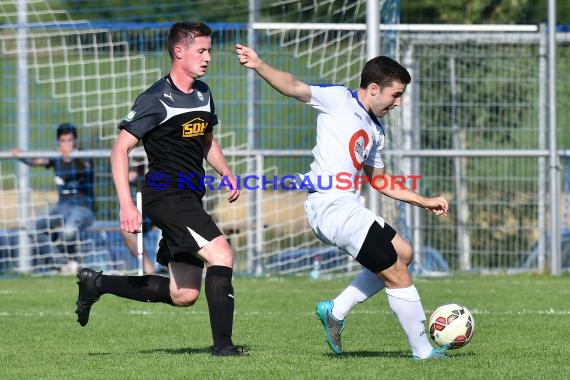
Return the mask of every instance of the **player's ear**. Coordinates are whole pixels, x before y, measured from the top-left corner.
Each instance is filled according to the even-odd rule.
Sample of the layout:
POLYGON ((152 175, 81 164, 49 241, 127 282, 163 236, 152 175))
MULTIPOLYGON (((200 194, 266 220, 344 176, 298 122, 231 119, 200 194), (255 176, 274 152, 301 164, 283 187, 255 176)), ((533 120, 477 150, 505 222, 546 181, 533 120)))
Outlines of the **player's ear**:
POLYGON ((181 59, 183 56, 183 49, 181 45, 176 45, 174 48, 174 53, 176 58, 181 59))
POLYGON ((369 93, 373 96, 375 96, 380 92, 380 86, 376 83, 373 82, 369 84, 368 89, 369 93))

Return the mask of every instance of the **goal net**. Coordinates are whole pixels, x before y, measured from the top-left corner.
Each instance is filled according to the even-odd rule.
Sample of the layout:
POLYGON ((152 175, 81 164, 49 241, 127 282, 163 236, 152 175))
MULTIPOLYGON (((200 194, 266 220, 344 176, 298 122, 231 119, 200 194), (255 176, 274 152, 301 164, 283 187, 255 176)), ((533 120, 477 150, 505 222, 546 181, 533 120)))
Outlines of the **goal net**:
MULTIPOLYGON (((359 85, 360 72, 367 59, 367 36, 366 21, 367 1, 338 1, 330 0, 310 2, 293 0, 275 2, 261 13, 259 22, 255 23, 257 48, 266 58, 310 83, 327 83, 342 84, 354 89, 359 85), (284 58, 287 53, 292 59, 284 58)), ((306 273, 314 268, 315 262, 319 262, 319 270, 328 273, 345 273, 360 270, 360 266, 344 253, 319 241, 307 227, 302 206, 303 195, 289 193, 280 195, 283 200, 272 201, 263 209, 275 208, 274 216, 280 220, 277 224, 266 223, 265 236, 276 236, 265 240, 263 249, 253 249, 257 271, 261 267, 270 272, 285 273, 306 273)), ((398 203, 366 193, 368 205, 389 218, 405 224, 406 220, 399 215, 406 215, 400 212, 398 203)), ((385 23, 399 24, 399 0, 383 0, 378 2, 379 18, 385 23)), ((390 31, 381 37, 381 45, 377 50, 382 54, 398 58, 398 37, 396 32, 390 31)), ((305 132, 315 125, 314 114, 309 112, 302 120, 299 129, 304 131, 306 137, 311 136, 309 143, 296 142, 288 145, 298 148, 311 149, 314 141, 314 131, 305 132)), ((383 122, 387 127, 388 139, 395 150, 401 142, 396 138, 399 134, 395 128, 399 117, 397 111, 383 122)), ((280 108, 287 108, 283 113, 291 115, 296 112, 294 106, 279 104, 280 108)), ((390 163, 391 169, 400 166, 401 160, 394 156, 390 163)), ((300 169, 306 171, 311 157, 306 157, 300 169)), ((262 87, 259 91, 263 98, 273 96, 262 87)), ((279 121, 272 121, 272 128, 280 129, 279 121)), ((283 167, 278 165, 276 169, 283 171, 283 167)))
MULTIPOLYGON (((21 91, 16 82, 26 79, 29 84, 29 97, 26 101, 28 125, 29 150, 52 150, 55 145, 55 125, 70 121, 79 127, 79 140, 81 148, 94 149, 108 149, 115 136, 118 121, 123 118, 136 96, 161 75, 157 66, 149 66, 144 55, 131 50, 129 41, 118 38, 112 30, 91 25, 88 21, 72 19, 66 10, 52 8, 50 1, 0 1, 0 12, 3 22, 0 31, 0 48, 5 64, 3 94, 21 91), (17 67, 22 61, 26 64, 25 78, 16 78, 17 67)), ((46 255, 41 253, 44 247, 32 238, 25 247, 22 237, 36 235, 33 231, 36 221, 46 216, 57 199, 50 176, 35 169, 30 170, 32 189, 30 199, 19 197, 19 189, 10 172, 14 165, 4 165, 0 176, 4 185, 0 192, 3 204, 12 205, 4 208, 0 233, 0 269, 14 270, 18 265, 18 251, 13 246, 18 239, 17 249, 30 251, 30 270, 35 273, 74 272, 75 263, 122 270, 131 267, 121 256, 112 254, 106 245, 108 236, 104 229, 83 232, 73 243, 58 240, 62 229, 53 227, 62 223, 47 224, 44 230, 36 232, 53 236, 52 247, 46 255), (23 199, 30 202, 23 214, 19 203, 23 199)), ((96 183, 99 208, 98 219, 109 219, 115 212, 109 212, 105 191, 109 188, 110 175, 104 157, 109 154, 92 157, 97 164, 96 183)), ((15 132, 5 134, 6 142, 15 148, 19 142, 15 138, 15 132)), ((14 121, 5 116, 2 125, 14 125, 14 121)), ((63 216, 55 214, 50 217, 56 219, 63 216)))
MULTIPOLYGON (((126 17, 113 23, 90 19, 90 14, 64 8, 73 2, 26 1, 25 30, 27 72, 30 85, 34 90, 29 97, 29 150, 54 152, 54 129, 59 122, 70 121, 79 126, 79 142, 96 164, 97 220, 82 241, 80 264, 107 270, 135 271, 136 260, 126 249, 118 229, 117 207, 108 160, 109 150, 116 134, 116 125, 127 113, 136 96, 167 71, 169 63, 165 48, 165 36, 170 24, 162 22, 145 1, 137 6, 124 5, 135 20, 126 17)), ((235 24, 219 23, 218 15, 209 12, 206 18, 189 10, 184 15, 169 4, 161 6, 172 21, 179 18, 212 20, 214 61, 205 79, 212 88, 222 123, 215 133, 227 155, 228 162, 236 174, 281 178, 296 172, 306 172, 311 159, 310 150, 315 140, 314 112, 275 93, 259 82, 252 84, 257 96, 252 104, 248 104, 245 94, 248 84, 245 70, 235 63, 234 42, 247 43, 248 2, 208 1, 197 0, 195 9, 233 9, 235 24), (247 117, 253 113, 253 134, 247 117)), ((360 70, 366 60, 366 0, 321 0, 317 1, 280 1, 260 2, 253 30, 258 50, 270 62, 294 73, 306 81, 344 84, 352 88, 357 87, 360 70)), ((228 205, 225 191, 209 191, 204 203, 226 235, 236 253, 236 269, 244 273, 269 274, 307 274, 318 257, 323 272, 338 273, 357 269, 345 254, 318 241, 305 222, 302 192, 269 190, 265 191, 244 191, 236 204, 228 205)), ((17 270, 18 262, 14 242, 33 220, 46 213, 55 200, 51 175, 46 170, 30 169, 31 197, 25 219, 19 215, 18 206, 2 213, 0 236, 0 270, 17 270)), ((8 0, 0 2, 0 14, 5 21, 0 27, 0 48, 5 59, 3 94, 17 94, 16 76, 22 25, 20 1, 8 0)), ((18 199, 17 166, 12 160, 0 165, 0 200, 18 199)), ((8 146, 17 146, 16 121, 5 115, 14 114, 12 104, 2 106, 2 124, 14 126, 2 141, 8 146)), ((381 0, 379 13, 383 22, 399 22, 397 0, 381 0)), ((52 268, 46 260, 36 257, 38 247, 31 241, 32 271, 47 272, 52 268)), ((382 54, 397 55, 397 36, 382 38, 382 54)), ((132 158, 132 165, 147 165, 144 151, 137 147, 132 158)), ((146 244, 151 257, 154 253, 159 233, 156 229, 146 244)), ((397 213, 397 207, 377 200, 383 213, 397 213)), ((84 0, 85 10, 100 8, 98 1, 84 0)), ((60 251, 61 258, 69 258, 70 252, 63 247, 60 251)), ((102 5, 112 14, 115 10, 112 5, 102 5)), ((390 141, 392 148, 399 142, 390 141)), ((396 158, 391 165, 399 165, 396 158)))

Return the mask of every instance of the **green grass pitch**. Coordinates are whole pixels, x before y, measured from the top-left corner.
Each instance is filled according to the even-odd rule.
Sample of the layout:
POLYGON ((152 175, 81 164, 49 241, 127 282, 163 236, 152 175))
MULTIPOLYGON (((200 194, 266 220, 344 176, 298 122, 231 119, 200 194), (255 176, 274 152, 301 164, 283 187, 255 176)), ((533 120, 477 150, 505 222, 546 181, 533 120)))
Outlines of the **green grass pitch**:
POLYGON ((450 352, 450 359, 444 361, 412 362, 405 338, 389 308, 384 291, 356 308, 347 320, 343 341, 345 354, 337 358, 330 352, 320 325, 314 314, 314 303, 333 296, 349 282, 350 278, 325 279, 317 281, 299 277, 265 278, 234 278, 236 301, 234 336, 235 343, 250 346, 250 356, 238 358, 218 358, 210 356, 210 330, 204 294, 192 308, 176 308, 160 304, 144 304, 104 295, 94 307, 89 324, 83 328, 76 323, 74 313, 76 290, 75 277, 32 278, 28 277, 0 279, 0 379, 333 379, 437 379, 568 378, 570 350, 568 339, 570 335, 570 276, 555 277, 520 275, 516 276, 457 276, 445 278, 416 278, 427 316, 440 304, 451 302, 464 303, 473 313, 477 325, 473 339, 466 347, 450 352))

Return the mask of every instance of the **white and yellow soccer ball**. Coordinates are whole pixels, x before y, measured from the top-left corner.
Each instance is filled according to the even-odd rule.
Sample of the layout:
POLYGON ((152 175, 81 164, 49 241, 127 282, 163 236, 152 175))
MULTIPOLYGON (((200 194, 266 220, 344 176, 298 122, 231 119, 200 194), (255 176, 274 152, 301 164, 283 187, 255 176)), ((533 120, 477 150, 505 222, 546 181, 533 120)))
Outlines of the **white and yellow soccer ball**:
POLYGON ((449 349, 456 349, 464 346, 472 339, 475 328, 475 321, 470 311, 465 306, 455 303, 450 303, 438 307, 432 314, 429 320, 429 333, 435 343, 440 346, 450 345, 449 349))

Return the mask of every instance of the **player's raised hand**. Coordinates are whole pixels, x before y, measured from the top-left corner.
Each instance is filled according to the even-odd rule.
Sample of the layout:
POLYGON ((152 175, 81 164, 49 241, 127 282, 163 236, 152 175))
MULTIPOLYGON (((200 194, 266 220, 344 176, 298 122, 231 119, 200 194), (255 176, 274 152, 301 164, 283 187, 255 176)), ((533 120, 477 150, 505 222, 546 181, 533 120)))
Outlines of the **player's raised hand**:
POLYGON ((430 198, 429 197, 428 202, 425 206, 424 205, 425 209, 432 211, 435 215, 447 215, 448 213, 448 204, 447 200, 443 197, 439 196, 441 197, 430 198))
POLYGON ((254 50, 246 46, 240 44, 236 44, 236 52, 238 56, 239 63, 246 67, 251 69, 255 69, 259 67, 263 62, 254 50))

